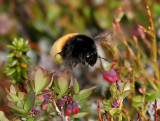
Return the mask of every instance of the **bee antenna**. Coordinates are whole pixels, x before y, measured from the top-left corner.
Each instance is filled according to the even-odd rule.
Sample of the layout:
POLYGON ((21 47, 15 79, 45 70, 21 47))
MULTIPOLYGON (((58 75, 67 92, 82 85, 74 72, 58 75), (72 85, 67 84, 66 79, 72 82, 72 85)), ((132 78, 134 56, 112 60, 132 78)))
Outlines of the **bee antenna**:
POLYGON ((100 56, 96 57, 99 58, 100 58, 110 63, 112 62, 100 56))

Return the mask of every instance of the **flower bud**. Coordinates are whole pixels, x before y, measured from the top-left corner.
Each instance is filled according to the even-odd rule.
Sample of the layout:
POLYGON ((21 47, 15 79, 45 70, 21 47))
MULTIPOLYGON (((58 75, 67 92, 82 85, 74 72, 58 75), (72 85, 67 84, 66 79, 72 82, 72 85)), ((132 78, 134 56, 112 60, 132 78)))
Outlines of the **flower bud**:
POLYGON ((62 98, 58 101, 57 106, 60 107, 61 107, 65 105, 65 99, 62 98))
POLYGON ((40 114, 40 110, 36 110, 35 112, 34 110, 34 115, 39 115, 40 114))
POLYGON ((47 110, 49 102, 49 100, 47 98, 45 101, 44 99, 42 106, 42 110, 47 110))
POLYGON ((116 100, 112 102, 112 107, 114 108, 118 108, 119 106, 119 102, 116 100))
POLYGON ((66 109, 66 115, 69 116, 71 115, 72 111, 72 106, 73 105, 69 104, 66 109))
POLYGON ((38 100, 44 100, 48 98, 48 96, 47 95, 43 95, 39 97, 38 96, 38 100))
POLYGON ((79 108, 76 102, 73 102, 72 106, 74 114, 80 113, 79 112, 79 108))
POLYGON ((142 93, 146 92, 146 88, 140 88, 138 89, 140 93, 142 93))
POLYGON ((113 69, 111 69, 111 70, 103 72, 103 78, 109 82, 111 83, 115 83, 117 79, 117 82, 119 80, 119 76, 115 70, 113 69))

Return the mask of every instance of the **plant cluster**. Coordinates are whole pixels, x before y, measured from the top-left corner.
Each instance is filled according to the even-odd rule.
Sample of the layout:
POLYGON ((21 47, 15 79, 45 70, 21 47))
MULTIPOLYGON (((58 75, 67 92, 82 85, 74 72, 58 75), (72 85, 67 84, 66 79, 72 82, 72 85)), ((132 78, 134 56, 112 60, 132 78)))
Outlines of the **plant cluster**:
POLYGON ((28 78, 28 73, 29 67, 28 69, 29 63, 29 57, 25 54, 31 49, 28 46, 28 40, 23 40, 22 38, 18 39, 15 38, 12 42, 12 45, 8 45, 8 48, 12 50, 10 52, 7 56, 8 58, 8 62, 6 70, 7 77, 8 75, 10 78, 10 82, 13 84, 17 84, 21 83, 28 78))
POLYGON ((43 119, 42 113, 43 114, 48 111, 48 115, 54 116, 54 115, 58 114, 62 119, 67 121, 68 120, 85 116, 88 112, 82 112, 78 111, 80 110, 78 105, 80 101, 86 98, 91 94, 93 89, 97 87, 96 86, 81 90, 80 92, 79 88, 79 84, 75 78, 74 81, 73 86, 70 86, 71 78, 71 76, 69 72, 63 72, 61 76, 57 77, 55 77, 53 73, 49 72, 46 71, 41 68, 39 68, 36 72, 35 77, 32 81, 32 78, 27 84, 27 93, 25 93, 19 90, 17 86, 12 85, 10 86, 10 90, 7 90, 8 94, 7 97, 9 101, 8 105, 12 110, 19 118, 15 118, 17 119, 30 121, 39 119, 39 118, 43 119))

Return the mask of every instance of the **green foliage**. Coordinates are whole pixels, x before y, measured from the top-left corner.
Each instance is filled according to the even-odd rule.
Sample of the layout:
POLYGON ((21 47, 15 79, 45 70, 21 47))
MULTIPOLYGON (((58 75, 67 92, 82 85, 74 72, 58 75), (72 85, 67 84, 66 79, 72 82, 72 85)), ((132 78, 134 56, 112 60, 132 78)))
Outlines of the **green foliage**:
POLYGON ((27 48, 28 44, 28 40, 23 40, 22 38, 18 39, 15 38, 12 42, 12 45, 8 45, 8 47, 10 50, 10 54, 7 55, 8 59, 8 63, 6 69, 6 73, 10 78, 10 82, 13 84, 18 84, 24 82, 22 81, 28 78, 28 73, 29 67, 28 69, 29 63, 29 58, 26 54, 30 49, 28 46, 27 48))
POLYGON ((0 120, 3 121, 10 121, 5 117, 4 112, 0 111, 0 120))

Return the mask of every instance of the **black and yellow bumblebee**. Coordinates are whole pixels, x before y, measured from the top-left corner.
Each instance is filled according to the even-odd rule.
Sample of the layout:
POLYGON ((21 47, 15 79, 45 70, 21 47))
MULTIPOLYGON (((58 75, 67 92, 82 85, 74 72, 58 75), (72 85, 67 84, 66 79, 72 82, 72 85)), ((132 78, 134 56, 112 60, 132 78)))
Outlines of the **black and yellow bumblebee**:
POLYGON ((50 53, 54 62, 58 64, 64 64, 70 67, 77 64, 77 63, 81 63, 85 65, 86 64, 92 66, 94 66, 97 61, 98 56, 97 49, 95 41, 95 39, 97 40, 106 37, 105 34, 102 34, 98 36, 93 39, 90 37, 83 34, 75 33, 70 33, 72 34, 68 34, 60 38, 56 41, 55 42, 52 47, 50 53))

